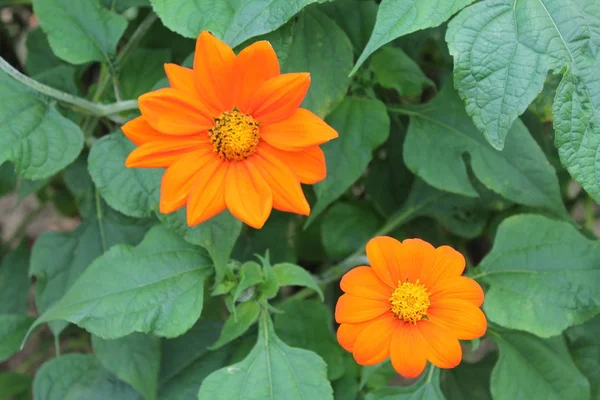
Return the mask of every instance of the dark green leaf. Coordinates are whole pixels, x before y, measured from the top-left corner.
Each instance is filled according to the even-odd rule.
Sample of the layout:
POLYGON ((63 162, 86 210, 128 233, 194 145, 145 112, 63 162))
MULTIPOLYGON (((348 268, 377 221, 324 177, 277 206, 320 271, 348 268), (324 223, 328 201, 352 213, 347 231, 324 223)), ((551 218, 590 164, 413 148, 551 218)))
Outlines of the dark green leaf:
POLYGON ((242 293, 248 289, 262 282, 263 282, 263 277, 262 270, 261 266, 257 263, 253 261, 250 261, 243 264, 240 269, 239 276, 240 277, 239 284, 235 288, 233 295, 233 302, 237 301, 242 293))
POLYGON ((28 310, 30 282, 28 274, 29 262, 29 252, 26 241, 24 241, 14 250, 13 250, 4 257, 0 266, 0 314, 26 314, 28 310))
POLYGON ((370 366, 366 366, 362 368, 359 386, 360 390, 366 386, 371 389, 378 389, 387 387, 391 379, 398 374, 396 373, 389 359, 378 364, 370 366))
POLYGON ((441 378, 443 392, 448 400, 492 400, 490 389, 490 382, 492 371, 497 361, 497 354, 488 354, 483 360, 475 364, 470 364, 463 362, 457 367, 452 369, 443 370, 441 378))
POLYGON ((359 392, 358 378, 360 374, 360 367, 356 362, 350 353, 343 353, 344 369, 344 373, 342 377, 332 382, 334 393, 334 400, 356 400, 359 392))
POLYGON ((23 339, 27 331, 35 319, 26 315, 6 314, 0 314, 0 362, 4 361, 19 351, 23 339))
POLYGON ((584 324, 570 328, 565 332, 569 342, 568 347, 574 362, 582 373, 587 377, 591 387, 591 399, 596 400, 600 399, 600 337, 597 332, 600 332, 600 314, 584 324))
POLYGON ((101 0, 103 5, 107 8, 117 12, 122 12, 132 7, 150 7, 150 3, 149 0, 101 0))
POLYGON ((366 45, 372 32, 374 26, 378 7, 374 0, 336 0, 332 2, 326 2, 318 6, 323 11, 341 27, 352 42, 355 54, 360 54, 366 45))
POLYGON ((17 177, 15 173, 15 168, 12 163, 7 161, 0 165, 0 196, 3 196, 15 190, 17 183, 17 177))
POLYGON ((0 399, 4 399, 13 397, 17 399, 19 395, 29 392, 33 381, 32 377, 28 375, 14 372, 0 372, 0 399))
POLYGON ((126 61, 122 66, 119 76, 121 97, 125 99, 136 99, 141 95, 151 90, 160 79, 165 77, 164 64, 171 60, 171 52, 166 49, 157 50, 141 49, 138 48, 128 55, 126 61))
POLYGON ((41 28, 37 28, 28 32, 26 41, 27 55, 25 62, 25 68, 29 75, 34 76, 38 74, 64 64, 59 58, 55 56, 50 46, 46 35, 41 28))
POLYGON ((415 62, 399 48, 389 47, 385 47, 373 55, 371 66, 374 74, 375 82, 386 88, 395 89, 400 96, 420 96, 424 89, 434 86, 434 82, 427 78, 415 62))
POLYGON ((446 400, 440 388, 440 370, 437 368, 430 365, 428 369, 420 380, 416 383, 410 386, 406 387, 384 388, 376 390, 367 394, 365 400, 446 400))
POLYGON ((220 348, 241 336, 257 321, 261 308, 257 302, 253 301, 248 301, 237 306, 235 315, 231 314, 226 321, 222 331, 217 342, 210 346, 210 350, 215 350, 220 348))
POLYGON ((22 178, 18 185, 18 193, 19 201, 24 199, 26 197, 39 191, 48 185, 51 181, 53 177, 51 177, 40 180, 31 180, 22 178))
POLYGON ((311 288, 318 293, 322 300, 324 300, 323 292, 313 277, 303 268, 297 265, 286 263, 283 263, 274 265, 273 270, 279 286, 302 286, 311 288))

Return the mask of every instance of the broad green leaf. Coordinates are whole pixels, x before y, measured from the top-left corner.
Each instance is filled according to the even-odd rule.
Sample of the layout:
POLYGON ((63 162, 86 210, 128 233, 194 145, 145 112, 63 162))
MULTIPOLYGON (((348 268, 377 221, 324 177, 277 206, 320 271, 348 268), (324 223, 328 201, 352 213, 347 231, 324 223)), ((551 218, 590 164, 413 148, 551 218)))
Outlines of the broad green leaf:
POLYGON ((105 400, 109 399, 122 400, 136 400, 140 397, 133 388, 127 384, 118 380, 107 371, 93 355, 87 354, 68 354, 53 359, 45 363, 35 375, 33 386, 33 398, 37 400, 105 400))
POLYGON ((455 368, 451 369, 443 370, 441 376, 442 390, 447 400, 492 400, 490 389, 490 382, 492 371, 497 361, 497 357, 495 353, 489 354, 482 360, 474 364, 470 364, 463 362, 455 368))
POLYGON ((117 12, 122 12, 132 7, 150 7, 150 3, 149 0, 101 0, 103 5, 107 8, 117 12))
POLYGON ((116 52, 117 44, 127 26, 127 22, 125 18, 102 7, 98 0, 78 1, 74 2, 70 0, 34 0, 34 11, 39 20, 41 26, 48 36, 49 43, 54 53, 63 60, 73 64, 81 64, 93 61, 100 61, 110 65, 116 52))
POLYGON ((492 250, 483 260, 480 266, 474 270, 472 276, 482 281, 489 286, 484 304, 484 309, 489 320, 505 327, 530 332, 541 337, 551 337, 559 334, 567 328, 584 322, 600 312, 600 287, 595 283, 600 277, 600 242, 587 239, 570 223, 556 221, 537 215, 524 214, 505 219, 498 228, 492 250))
POLYGON ((241 232, 242 226, 241 221, 231 215, 227 209, 225 211, 195 227, 189 227, 186 222, 185 209, 182 209, 174 213, 168 214, 157 213, 158 218, 162 221, 165 226, 188 242, 197 245, 201 246, 207 250, 214 263, 216 271, 216 282, 219 283, 224 277, 226 266, 230 259, 230 255, 241 232))
POLYGON ((257 263, 253 261, 245 262, 240 268, 239 275, 239 282, 235 289, 233 293, 233 300, 234 302, 238 300, 244 291, 264 281, 263 275, 261 266, 257 263))
POLYGON ((29 262, 29 252, 26 241, 22 241, 20 245, 9 253, 5 255, 0 266, 0 314, 26 314, 28 310, 30 282, 28 274, 29 262))
POLYGON ((161 344, 160 339, 154 336, 138 333, 134 333, 127 336, 113 340, 105 340, 96 336, 92 336, 92 343, 95 355, 103 366, 121 380, 128 383, 148 400, 153 400, 157 399, 158 382, 161 354, 161 344))
POLYGON ((321 298, 321 300, 324 300, 323 292, 313 277, 303 268, 297 265, 286 263, 273 265, 273 270, 279 286, 302 286, 310 288, 317 292, 321 298))
POLYGON ((334 400, 356 400, 358 396, 359 390, 358 378, 360 375, 360 365, 358 365, 350 353, 344 351, 343 355, 344 367, 344 373, 342 377, 332 382, 332 386, 334 391, 334 400))
POLYGON ((379 6, 375 26, 369 41, 363 51, 355 65, 351 73, 353 74, 373 52, 387 43, 397 38, 419 30, 437 26, 449 19, 452 15, 474 1, 472 0, 383 0, 379 6))
POLYGON ((475 177, 489 189, 512 201, 529 206, 546 208, 561 216, 567 215, 562 202, 555 171, 520 120, 516 122, 511 129, 509 138, 503 151, 496 151, 480 133, 464 110, 464 106, 452 86, 447 84, 435 99, 424 105, 410 108, 410 123, 404 147, 404 158, 408 168, 429 184, 441 190, 469 197, 478 197, 478 193, 470 182, 463 156, 467 152, 470 156, 470 163, 475 177))
POLYGON ((325 251, 329 257, 335 260, 340 260, 361 248, 377 231, 383 225, 383 221, 375 211, 370 208, 368 203, 339 203, 334 204, 324 215, 321 233, 321 237, 325 251))
POLYGON ((360 54, 366 45, 371 35, 374 26, 378 7, 374 0, 336 0, 331 2, 325 2, 319 5, 319 10, 323 11, 341 27, 352 42, 355 54, 360 54))
MULTIPOLYGON (((567 65, 579 73, 586 73, 586 77, 598 83, 596 70, 589 76, 584 70, 590 52, 592 29, 586 18, 582 5, 586 0, 578 0, 569 3, 568 8, 561 0, 485 0, 462 11, 449 25, 446 37, 452 54, 455 58, 454 74, 456 86, 467 105, 467 112, 473 119, 477 128, 483 132, 490 143, 497 149, 503 148, 505 138, 514 122, 542 90, 549 69, 557 70, 567 65)), ((600 10, 596 10, 596 17, 600 17, 600 10)), ((597 20, 595 26, 600 27, 597 20)))
POLYGON ((110 135, 105 136, 93 145, 88 158, 88 168, 91 177, 103 198, 110 206, 126 215, 139 218, 152 215, 152 210, 157 208, 159 200, 160 180, 163 173, 163 169, 149 169, 129 168, 125 167, 125 160, 129 154, 136 146, 119 131, 110 135))
POLYGON ((17 183, 17 177, 15 173, 15 169, 14 165, 10 162, 6 161, 0 165, 0 197, 10 193, 15 190, 17 183))
POLYGON ((19 395, 27 394, 30 390, 33 380, 31 376, 15 372, 0 372, 0 399, 13 398, 20 399, 19 395))
POLYGON ((120 69, 119 77, 120 85, 120 94, 123 99, 136 99, 143 94, 152 90, 154 86, 160 79, 165 77, 164 64, 171 60, 171 52, 166 49, 158 49, 154 50, 137 48, 128 57, 120 69))
POLYGON ((390 121, 384 104, 376 100, 369 100, 354 98, 347 98, 328 116, 327 121, 340 134, 339 138, 324 144, 322 148, 325 153, 328 173, 326 179, 314 186, 317 197, 317 201, 307 221, 307 225, 311 222, 331 203, 344 193, 361 175, 372 158, 372 151, 386 141, 389 134, 390 121))
POLYGON ((81 275, 58 302, 40 316, 34 325, 59 319, 75 323, 92 333, 105 339, 114 339, 135 332, 151 333, 159 336, 174 337, 187 331, 199 319, 202 309, 205 278, 212 272, 211 263, 207 255, 159 225, 149 231, 139 246, 117 245, 93 262, 81 275))
POLYGON ((83 135, 79 127, 59 113, 51 102, 33 90, 12 79, 5 72, 0 72, 0 96, 3 100, 0 110, 0 165, 8 159, 14 163, 18 174, 25 178, 39 180, 53 175, 60 170, 64 168, 76 158, 83 147, 83 135))
POLYGON ((198 394, 198 400, 229 400, 233 398, 243 398, 247 400, 281 399, 294 400, 333 400, 332 387, 327 379, 327 365, 319 356, 310 351, 290 347, 277 337, 268 314, 263 313, 259 322, 259 335, 255 346, 243 361, 214 372, 205 379, 198 394))
POLYGON ((500 355, 491 377, 491 392, 493 400, 513 400, 519 398, 558 400, 569 398, 585 400, 590 398, 590 386, 586 379, 574 364, 569 354, 562 337, 555 337, 548 339, 542 339, 523 332, 513 331, 494 333, 493 338, 499 348, 500 355))
POLYGON ((155 11, 167 27, 186 37, 196 38, 203 29, 210 31, 233 47, 235 47, 250 38, 273 31, 285 23, 306 6, 319 0, 256 0, 238 1, 182 0, 175 5, 169 0, 150 0, 155 11))
POLYGON ((23 339, 27 331, 33 322, 35 318, 24 315, 8 314, 0 314, 0 362, 4 361, 19 351, 23 339))
POLYGON ((446 400, 440 388, 440 370, 437 368, 430 365, 420 380, 416 383, 410 386, 404 387, 384 388, 376 390, 367 394, 364 400, 446 400))
POLYGON ((26 41, 27 55, 25 62, 25 68, 29 75, 34 76, 43 72, 54 68, 64 64, 59 58, 55 56, 50 46, 46 35, 41 28, 36 28, 28 32, 26 41))
POLYGON ((241 336, 257 321, 261 308, 257 302, 253 301, 248 301, 237 306, 235 315, 231 314, 226 321, 224 325, 218 340, 210 346, 210 350, 215 350, 220 348, 241 336))
POLYGON ((323 118, 341 102, 347 92, 350 81, 348 74, 352 66, 353 57, 352 50, 352 44, 342 29, 331 19, 327 15, 315 8, 311 8, 302 14, 294 26, 292 45, 285 63, 282 67, 283 72, 309 72, 311 76, 311 85, 306 97, 301 106, 312 111, 323 118))
POLYGON ((397 375, 397 373, 393 367, 389 359, 375 365, 365 366, 361 369, 361 373, 359 385, 359 389, 366 387, 370 389, 374 389, 385 388, 393 377, 397 375))
POLYGON ((284 312, 275 316, 274 325, 276 331, 284 342, 291 346, 301 348, 312 351, 321 356, 327 365, 327 375, 329 380, 335 380, 341 377, 344 371, 343 350, 339 345, 332 330, 333 320, 330 310, 324 305, 315 301, 292 301, 279 308, 284 312))
POLYGON ((591 399, 596 400, 600 399, 600 338, 598 334, 600 330, 600 314, 584 324, 570 328, 566 332, 569 350, 573 360, 579 369, 586 377, 590 383, 591 389, 591 399))
POLYGON ((391 47, 384 47, 373 55, 371 65, 374 75, 374 81, 384 87, 396 90, 400 96, 420 96, 424 89, 435 86, 434 82, 427 78, 421 70, 418 64, 414 61, 399 48, 391 47))

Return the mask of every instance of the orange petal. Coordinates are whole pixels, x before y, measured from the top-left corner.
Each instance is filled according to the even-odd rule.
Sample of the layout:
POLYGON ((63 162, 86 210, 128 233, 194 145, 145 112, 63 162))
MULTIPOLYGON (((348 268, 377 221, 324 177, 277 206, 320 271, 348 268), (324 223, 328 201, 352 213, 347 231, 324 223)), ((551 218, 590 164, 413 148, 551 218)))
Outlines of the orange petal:
POLYGON ((464 270, 465 266, 465 259, 463 255, 449 246, 442 246, 435 249, 433 262, 432 262, 424 268, 421 274, 421 280, 428 288, 432 289, 439 283, 448 278, 460 276, 464 270))
POLYGON ((479 308, 484 300, 484 292, 480 285, 473 279, 463 276, 453 277, 439 281, 430 291, 430 300, 433 303, 442 299, 459 299, 469 301, 479 308))
POLYGON ((189 226, 195 226, 209 219, 225 210, 226 206, 224 197, 225 183, 225 179, 228 171, 229 165, 216 157, 214 162, 212 161, 206 165, 192 189, 191 194, 187 203, 187 222, 189 226))
POLYGON ((279 121, 289 117, 293 114, 302 102, 307 92, 310 85, 310 75, 307 73, 290 73, 274 77, 265 82, 256 93, 252 100, 248 109, 248 113, 254 117, 259 123, 265 125, 279 121))
POLYGON ((394 333, 397 327, 401 322, 390 312, 368 323, 367 325, 358 336, 353 348, 353 355, 357 363, 367 366, 376 364, 386 359, 390 354, 391 341, 394 333))
POLYGON ((351 353, 355 343, 358 336, 367 325, 372 322, 372 320, 368 320, 363 322, 354 324, 348 323, 344 323, 340 325, 337 331, 337 337, 338 341, 343 348, 351 353))
POLYGON ((206 146, 196 151, 191 152, 181 157, 170 166, 165 172, 162 178, 161 187, 160 213, 170 213, 184 206, 188 200, 192 187, 201 176, 208 176, 205 168, 208 163, 214 164, 220 158, 213 152, 211 147, 206 146))
POLYGON ((255 155, 247 159, 246 162, 251 163, 255 166, 272 190, 273 200, 273 208, 282 211, 291 212, 303 215, 310 215, 310 207, 305 197, 297 177, 292 170, 266 149, 260 145, 255 155))
POLYGON ((470 302, 464 300, 454 299, 443 299, 431 304, 428 310, 427 315, 429 319, 447 327, 451 330, 453 335, 462 340, 469 340, 481 337, 485 334, 487 327, 486 317, 481 310, 470 302))
POLYGON ((426 365, 427 359, 428 349, 424 340, 417 326, 411 323, 400 323, 396 329, 392 338, 390 352, 392 364, 394 368, 398 373, 407 378, 414 378, 420 375, 423 371, 426 365))
POLYGON ((322 150, 317 146, 307 148, 294 152, 281 150, 271 146, 265 142, 261 142, 260 146, 266 147, 293 171, 296 175, 301 183, 312 184, 322 181, 326 176, 326 165, 325 156, 322 150))
POLYGON ((392 294, 392 289, 381 281, 374 272, 372 268, 364 266, 360 266, 351 270, 342 277, 340 284, 341 289, 346 293, 359 297, 386 302, 388 302, 392 294))
POLYGON ((128 137, 134 144, 139 145, 154 141, 159 141, 168 140, 169 135, 164 134, 151 127, 144 116, 141 116, 129 121, 125 124, 121 128, 126 137, 128 137))
POLYGON ((271 189, 265 180, 251 163, 241 162, 231 162, 226 179, 225 200, 227 207, 234 216, 249 225, 257 229, 261 229, 270 214, 273 202, 273 195, 271 189))
POLYGON ((202 100, 219 113, 232 110, 234 106, 234 101, 236 98, 235 90, 237 85, 235 81, 235 55, 232 49, 225 43, 206 31, 203 31, 197 39, 193 67, 196 79, 196 86, 202 100))
POLYGON ((172 63, 168 63, 164 65, 165 71, 169 81, 171 87, 178 90, 185 92, 192 97, 197 98, 200 96, 196 88, 195 81, 195 77, 193 69, 183 67, 172 63))
POLYGON ((240 86, 237 94, 238 98, 235 104, 238 109, 243 112, 247 111, 253 96, 257 91, 267 80, 280 74, 280 69, 277 56, 269 41, 257 41, 244 49, 236 56, 236 68, 239 78, 238 82, 240 86))
POLYGON ((304 148, 322 144, 330 140, 338 137, 338 133, 320 118, 313 113, 304 109, 298 108, 288 117, 277 122, 260 126, 260 134, 261 138, 271 145, 283 150, 296 151, 304 148))
POLYGON ((347 294, 343 294, 337 301, 335 313, 335 318, 338 323, 356 323, 366 321, 377 317, 390 310, 390 305, 389 301, 383 301, 368 299, 347 294))
POLYGON ((462 351, 458 340, 448 328, 432 320, 421 320, 416 324, 425 342, 427 350, 427 358, 436 366, 442 368, 454 368, 460 363, 462 356, 462 351))
POLYGON ((402 246, 400 254, 400 264, 403 265, 406 271, 406 277, 410 282, 414 282, 418 279, 429 288, 422 278, 422 271, 434 262, 434 254, 435 248, 430 244, 420 239, 407 239, 402 242, 402 246))
POLYGON ((152 127, 164 133, 178 135, 186 135, 208 130, 214 125, 214 120, 209 116, 211 115, 200 101, 186 93, 172 88, 165 88, 142 95, 139 99, 139 107, 142 113, 152 127))
POLYGON ((399 281, 406 281, 406 272, 403 265, 400 263, 399 256, 402 244, 397 240, 393 238, 385 236, 380 236, 374 238, 369 241, 366 247, 366 254, 375 273, 379 278, 383 282, 392 288, 396 288, 399 281))
POLYGON ((199 150, 203 148, 213 149, 200 137, 197 138, 183 140, 171 141, 151 142, 143 144, 130 153, 126 160, 126 166, 130 168, 156 168, 167 167, 191 151, 199 150))

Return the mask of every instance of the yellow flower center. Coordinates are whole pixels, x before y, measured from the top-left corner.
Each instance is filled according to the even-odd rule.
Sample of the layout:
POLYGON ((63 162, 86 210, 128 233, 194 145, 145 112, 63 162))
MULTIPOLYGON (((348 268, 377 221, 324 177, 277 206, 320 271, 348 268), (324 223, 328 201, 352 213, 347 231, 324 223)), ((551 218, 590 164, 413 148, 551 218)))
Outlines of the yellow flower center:
POLYGON ((389 300, 391 304, 391 311, 401 320, 415 324, 426 316, 427 311, 430 305, 429 294, 424 285, 419 283, 418 278, 415 283, 407 282, 398 282, 398 286, 393 292, 389 300))
POLYGON ((215 118, 215 125, 209 131, 210 140, 213 145, 214 151, 218 153, 221 158, 228 161, 238 161, 246 159, 256 151, 260 139, 259 132, 258 123, 250 116, 240 112, 236 108, 232 111, 228 112, 224 112, 217 118, 215 118))

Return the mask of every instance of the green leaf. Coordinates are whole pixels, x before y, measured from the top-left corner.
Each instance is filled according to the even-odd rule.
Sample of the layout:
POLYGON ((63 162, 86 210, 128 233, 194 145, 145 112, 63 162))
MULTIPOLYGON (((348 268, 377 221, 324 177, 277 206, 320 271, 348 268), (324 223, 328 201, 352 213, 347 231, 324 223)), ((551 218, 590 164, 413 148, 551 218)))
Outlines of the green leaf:
POLYGON ((484 309, 489 320, 505 327, 526 331, 541 337, 550 337, 561 333, 567 328, 584 322, 600 312, 600 287, 595 283, 600 277, 600 242, 587 239, 569 223, 556 221, 537 215, 528 215, 524 214, 505 219, 499 226, 492 251, 483 260, 480 266, 474 270, 473 277, 480 279, 489 286, 484 304, 484 309))
POLYGON ((62 64, 51 69, 38 73, 33 77, 39 82, 71 94, 79 95, 80 91, 76 82, 76 70, 73 66, 62 64))
POLYGON ((331 2, 326 2, 319 5, 319 10, 323 11, 341 27, 352 42, 355 54, 360 54, 366 45, 368 41, 374 26, 378 8, 375 1, 367 0, 336 0, 331 2))
POLYGON ((360 375, 360 367, 356 362, 350 353, 345 352, 343 353, 344 369, 344 373, 342 377, 332 382, 332 386, 334 391, 334 400, 357 400, 359 391, 358 378, 360 375))
POLYGON ((399 48, 391 47, 384 47, 373 55, 371 66, 374 74, 374 81, 383 87, 396 90, 400 96, 420 96, 424 89, 435 86, 434 82, 427 78, 416 63, 399 48))
POLYGON ((171 60, 171 52, 167 49, 160 49, 154 50, 138 48, 131 52, 122 66, 119 74, 120 88, 120 94, 123 99, 136 99, 143 94, 150 91, 159 80, 165 77, 164 64, 171 60))
POLYGON ((482 136, 464 110, 462 102, 449 83, 435 99, 424 105, 410 108, 410 123, 404 149, 404 158, 408 168, 429 184, 441 190, 476 198, 478 194, 470 181, 463 157, 463 153, 469 153, 471 160, 470 164, 476 178, 489 189, 512 201, 532 207, 543 207, 561 216, 566 216, 555 171, 525 126, 519 120, 512 126, 510 136, 505 148, 502 152, 495 150, 482 136))
POLYGON ((600 337, 597 335, 600 330, 600 314, 584 324, 570 328, 565 332, 569 342, 569 350, 574 361, 578 368, 586 377, 590 383, 591 387, 591 398, 594 400, 600 399, 600 337))
POLYGON ((74 2, 67 0, 34 0, 34 11, 39 20, 40 25, 47 35, 54 54, 66 61, 73 64, 81 64, 93 61, 100 61, 110 65, 116 52, 117 44, 127 26, 127 22, 125 18, 102 7, 97 0, 80 1, 74 2))
POLYGON ((311 84, 308 93, 301 106, 312 111, 323 118, 342 101, 348 89, 350 82, 348 75, 353 63, 352 45, 343 30, 331 19, 327 15, 315 8, 311 8, 302 14, 294 26, 292 45, 286 63, 281 65, 283 72, 309 72, 311 76, 311 84))
POLYGON ((568 398, 585 400, 590 398, 590 387, 585 377, 578 371, 569 354, 562 337, 556 337, 549 339, 541 339, 523 332, 512 331, 492 335, 499 348, 500 356, 491 376, 491 388, 492 398, 496 400, 513 400, 519 398, 558 400, 568 398))
POLYGON ((279 286, 301 286, 310 288, 317 292, 321 298, 321 300, 324 300, 323 292, 313 277, 303 268, 297 265, 286 263, 273 265, 273 270, 279 286))
POLYGON ((119 131, 102 138, 93 145, 88 158, 88 166, 90 175, 103 198, 110 206, 126 215, 137 218, 150 216, 153 210, 157 208, 159 200, 160 180, 164 171, 160 169, 149 169, 129 168, 125 167, 125 160, 129 154, 136 146, 119 131))
POLYGON ((253 261, 250 261, 243 264, 240 268, 239 275, 240 279, 239 283, 235 288, 233 295, 233 302, 237 301, 242 293, 248 289, 262 282, 263 282, 263 277, 262 270, 261 266, 257 263, 253 261))
POLYGON ((32 377, 28 375, 15 372, 0 372, 0 399, 13 398, 20 398, 19 395, 24 394, 27 396, 27 392, 29 392, 33 381, 32 377))
POLYGON ((35 318, 24 315, 0 314, 0 362, 5 361, 17 352, 18 352, 24 337, 27 331, 33 322, 35 318))
POLYGON ((237 306, 236 310, 236 314, 230 314, 224 325, 220 335, 217 341, 208 348, 211 350, 215 350, 220 348, 241 336, 257 321, 261 308, 257 302, 253 301, 248 301, 237 306))
POLYGON ((93 355, 75 354, 68 354, 53 359, 45 363, 35 375, 33 386, 33 397, 37 400, 104 400, 108 399, 123 400, 136 400, 140 397, 133 388, 127 384, 118 380, 107 371, 93 355))
POLYGON ((346 98, 328 117, 326 121, 339 132, 340 137, 323 145, 323 150, 326 156, 328 174, 326 179, 314 186, 317 197, 317 201, 306 224, 310 223, 331 203, 344 193, 361 175, 371 159, 373 150, 385 142, 389 133, 390 122, 384 104, 376 100, 369 100, 354 98, 346 98))
POLYGON ((440 370, 437 368, 430 365, 429 367, 421 379, 416 383, 410 386, 404 387, 384 388, 376 390, 367 394, 364 400, 446 400, 440 388, 440 370))
POLYGON ((273 31, 285 23, 306 6, 319 0, 258 0, 215 2, 211 0, 182 0, 175 7, 170 0, 151 0, 154 9, 166 26, 176 32, 186 37, 195 39, 201 31, 208 30, 228 43, 231 47, 235 47, 250 38, 273 31))
POLYGON ((160 339, 154 336, 137 333, 132 334, 115 340, 105 340, 96 336, 92 336, 92 343, 95 355, 103 366, 121 380, 128 383, 138 391, 147 400, 153 400, 157 399, 158 378, 161 354, 161 346, 160 339))
POLYGON ((149 0, 101 0, 103 5, 107 8, 117 12, 123 12, 132 7, 150 7, 149 0))
POLYGON ((455 368, 442 371, 441 379, 442 385, 442 390, 448 400, 492 400, 490 389, 490 382, 492 371, 497 361, 497 355, 494 353, 488 355, 482 360, 474 364, 470 364, 463 362, 455 368))
POLYGON ((419 30, 437 26, 443 23, 455 13, 474 1, 472 0, 383 0, 380 5, 377 15, 376 23, 369 41, 352 70, 353 75, 371 54, 379 48, 397 38, 419 30))
POLYGON ((313 352, 290 347, 278 338, 273 329, 272 323, 267 313, 263 313, 260 318, 259 335, 255 346, 244 360, 238 363, 217 371, 208 376, 203 383, 198 394, 198 400, 228 400, 234 398, 243 398, 249 400, 277 399, 300 400, 310 400, 314 399, 333 400, 332 387, 327 379, 327 366, 323 360, 313 352))
POLYGON ((238 45, 234 50, 237 53, 246 47, 258 41, 265 40, 269 42, 275 51, 280 65, 285 65, 291 50, 293 41, 293 33, 295 24, 295 20, 293 19, 280 27, 276 30, 260 36, 254 37, 238 45))
POLYGON ((226 266, 230 259, 231 254, 242 229, 242 225, 241 221, 231 215, 227 209, 225 211, 195 227, 189 227, 186 222, 185 209, 182 209, 174 213, 168 214, 157 213, 158 218, 162 221, 164 225, 190 243, 201 246, 207 250, 214 263, 216 271, 216 283, 220 283, 225 275, 226 266))
POLYGON ((369 366, 364 366, 361 370, 361 374, 359 386, 359 389, 366 387, 370 389, 374 389, 385 388, 393 377, 397 375, 397 373, 393 367, 389 359, 378 364, 369 366))
POLYGON ((376 212, 370 208, 368 204, 364 203, 342 203, 341 202, 333 205, 326 213, 323 219, 323 223, 321 233, 321 237, 325 251, 329 257, 335 260, 340 260, 353 253, 364 245, 377 231, 382 226, 383 222, 376 212))
POLYGON ((34 326, 50 321, 61 319, 77 324, 92 333, 105 339, 117 338, 135 332, 151 333, 159 336, 174 337, 187 331, 200 316, 202 309, 205 278, 212 272, 211 263, 207 255, 190 245, 174 234, 159 226, 150 230, 138 247, 117 244, 90 265, 57 303, 39 317, 34 326))
POLYGON ((41 28, 36 28, 28 32, 26 41, 27 55, 25 62, 25 68, 29 75, 34 76, 43 72, 54 68, 64 64, 59 58, 55 56, 50 46, 46 35, 41 28))
POLYGON ((28 275, 29 261, 29 252, 26 241, 22 241, 19 246, 4 257, 0 266, 0 314, 26 314, 29 309, 28 304, 30 284, 30 280, 28 275))
POLYGON ((51 183, 52 177, 46 178, 41 180, 37 180, 21 179, 18 186, 18 193, 19 201, 23 200, 26 197, 39 191, 51 183))
POLYGON ((75 160, 83 147, 83 135, 79 127, 59 113, 53 104, 33 90, 12 79, 5 72, 0 72, 0 97, 4 100, 0 109, 0 164, 10 159, 15 165, 17 173, 23 177, 34 180, 39 180, 53 175, 75 160))
POLYGON ((333 323, 331 313, 328 307, 315 301, 295 301, 284 304, 281 308, 284 313, 275 315, 274 326, 280 337, 284 342, 291 346, 310 350, 321 356, 327 365, 328 379, 335 380, 341 377, 344 371, 343 350, 339 345, 332 330, 333 323))
POLYGON ((280 285, 278 281, 277 276, 273 267, 270 263, 268 251, 265 257, 259 257, 262 263, 263 269, 263 274, 264 278, 262 283, 258 284, 257 287, 259 295, 259 299, 270 299, 274 298, 277 294, 281 285, 280 285))
POLYGON ((5 162, 0 165, 0 197, 10 193, 15 190, 17 183, 17 177, 15 173, 14 165, 10 162, 5 162))

